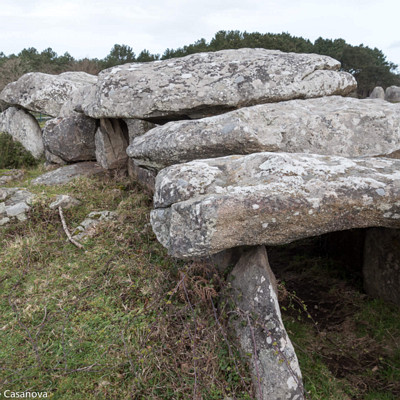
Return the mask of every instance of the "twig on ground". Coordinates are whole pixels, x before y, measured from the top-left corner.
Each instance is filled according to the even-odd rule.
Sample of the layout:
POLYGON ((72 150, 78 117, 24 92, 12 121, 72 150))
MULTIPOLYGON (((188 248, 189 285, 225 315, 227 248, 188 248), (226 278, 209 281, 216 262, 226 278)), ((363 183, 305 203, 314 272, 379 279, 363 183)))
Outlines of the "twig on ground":
POLYGON ((59 208, 59 213, 63 228, 70 242, 80 249, 81 249, 85 248, 80 243, 73 239, 70 233, 66 224, 66 223, 61 206, 59 208))

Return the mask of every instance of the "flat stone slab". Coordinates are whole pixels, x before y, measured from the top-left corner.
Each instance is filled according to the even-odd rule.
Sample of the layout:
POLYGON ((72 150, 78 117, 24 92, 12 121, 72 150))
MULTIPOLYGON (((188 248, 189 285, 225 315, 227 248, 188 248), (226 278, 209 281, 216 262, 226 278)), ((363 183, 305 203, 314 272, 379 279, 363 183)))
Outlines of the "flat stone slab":
POLYGON ((17 180, 21 180, 24 176, 24 171, 17 169, 14 169, 6 171, 0 173, 0 185, 3 185, 17 180))
POLYGON ((89 213, 87 218, 81 222, 79 226, 74 230, 74 234, 73 239, 79 241, 86 239, 92 236, 95 232, 97 226, 102 222, 116 220, 118 216, 117 212, 105 210, 103 211, 96 211, 89 213))
POLYGON ((37 121, 32 115, 25 111, 14 107, 10 107, 0 114, 0 132, 5 132, 11 135, 13 139, 21 143, 23 147, 27 150, 36 158, 40 158, 44 152, 44 146, 43 144, 41 130, 37 121))
POLYGON ((347 94, 356 88, 356 82, 352 75, 338 71, 341 63, 327 56, 312 54, 284 53, 276 50, 256 49, 239 49, 195 54, 181 58, 145 63, 126 64, 105 70, 99 74, 96 86, 91 90, 83 101, 82 108, 85 114, 94 118, 124 118, 157 119, 196 118, 213 115, 232 109, 262 103, 275 102, 297 98, 318 97, 337 94, 347 94))
POLYGON ((35 196, 28 191, 22 188, 6 188, 2 187, 0 190, 0 226, 7 224, 16 220, 23 221, 27 219, 26 213, 31 209, 31 205, 33 200, 35 196))
POLYGON ((245 156, 233 156, 198 161, 167 167, 157 175, 154 201, 155 209, 151 213, 151 222, 158 239, 169 251, 171 255, 181 258, 204 257, 232 247, 247 245, 280 245, 304 238, 323 234, 327 232, 366 227, 400 227, 400 160, 381 158, 349 158, 291 153, 258 153, 245 156))
POLYGON ((260 105, 244 108, 213 117, 196 120, 171 122, 153 129, 141 136, 134 138, 126 153, 138 164, 155 169, 160 169, 170 165, 200 159, 237 154, 249 154, 257 152, 270 151, 332 155, 338 155, 348 157, 386 155, 398 152, 400 148, 400 104, 393 104, 380 100, 347 98, 339 96, 331 96, 316 99, 294 100, 277 103, 260 105))
POLYGON ((104 172, 101 166, 94 162, 83 162, 62 167, 52 171, 50 171, 38 177, 31 181, 31 184, 36 185, 45 185, 49 186, 54 185, 61 185, 65 184, 78 177, 83 176, 90 176, 99 174, 104 172))
POLYGON ((62 107, 70 98, 73 92, 80 88, 96 82, 97 78, 84 72, 67 72, 57 75, 53 75, 36 72, 32 72, 24 75, 14 82, 8 84, 0 94, 0 99, 11 105, 17 105, 28 110, 43 113, 55 117, 59 115, 62 107))

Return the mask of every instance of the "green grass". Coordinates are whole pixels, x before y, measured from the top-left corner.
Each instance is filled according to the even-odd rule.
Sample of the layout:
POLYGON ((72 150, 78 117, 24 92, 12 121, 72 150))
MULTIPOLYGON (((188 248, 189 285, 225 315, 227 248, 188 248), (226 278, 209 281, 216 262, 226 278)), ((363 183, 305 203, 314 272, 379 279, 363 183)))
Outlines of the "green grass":
POLYGON ((251 399, 251 386, 246 369, 232 343, 230 352, 214 317, 210 303, 199 297, 187 282, 187 289, 196 313, 195 318, 188 303, 181 295, 181 289, 174 292, 181 278, 180 271, 186 270, 189 276, 193 267, 170 258, 154 236, 149 224, 150 200, 138 187, 128 182, 109 178, 80 179, 61 187, 29 186, 30 179, 43 171, 39 170, 27 171, 25 182, 14 183, 26 187, 37 195, 28 221, 4 227, 0 230, 0 390, 14 390, 47 391, 56 399, 150 399, 185 399, 189 398, 220 399, 233 394, 237 399, 251 399), (60 193, 68 194, 80 199, 83 204, 63 213, 71 230, 81 222, 91 210, 117 210, 120 220, 102 224, 85 244, 83 252, 67 241, 57 212, 49 209, 48 204, 60 193))

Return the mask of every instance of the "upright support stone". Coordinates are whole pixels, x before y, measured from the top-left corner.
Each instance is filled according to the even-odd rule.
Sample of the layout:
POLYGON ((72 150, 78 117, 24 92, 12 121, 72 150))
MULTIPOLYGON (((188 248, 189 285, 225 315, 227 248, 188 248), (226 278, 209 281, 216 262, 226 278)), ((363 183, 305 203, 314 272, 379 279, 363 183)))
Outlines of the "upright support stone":
POLYGON ((105 169, 126 168, 128 157, 126 153, 126 149, 128 145, 128 134, 125 123, 123 121, 116 119, 100 119, 100 126, 97 131, 95 136, 96 158, 97 162, 105 169))
POLYGON ((364 251, 364 264, 363 268, 364 288, 367 293, 372 296, 395 304, 400 305, 400 230, 395 229, 372 228, 367 230, 364 251))
POLYGON ((299 400, 304 399, 304 391, 301 373, 296 355, 292 344, 283 325, 278 302, 276 282, 275 277, 269 265, 266 251, 264 245, 245 250, 231 273, 232 285, 234 292, 237 314, 230 321, 234 328, 244 354, 252 354, 250 367, 252 372, 255 390, 259 400, 276 400, 280 399, 291 400, 299 400))
POLYGON ((11 135, 13 139, 21 143, 24 148, 30 152, 36 158, 40 158, 44 152, 44 148, 41 131, 39 125, 34 117, 26 111, 14 107, 10 107, 0 114, 0 132, 6 132, 11 135))

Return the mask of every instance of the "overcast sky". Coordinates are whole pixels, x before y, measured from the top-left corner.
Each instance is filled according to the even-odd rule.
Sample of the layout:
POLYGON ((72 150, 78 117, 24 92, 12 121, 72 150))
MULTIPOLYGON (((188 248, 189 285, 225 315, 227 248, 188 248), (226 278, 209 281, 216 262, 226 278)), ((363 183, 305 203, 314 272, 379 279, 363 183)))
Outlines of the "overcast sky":
POLYGON ((0 50, 6 54, 17 53, 26 47, 34 47, 40 51, 50 47, 60 55, 67 51, 76 58, 104 58, 115 43, 130 45, 137 54, 146 47, 151 53, 163 53, 166 48, 178 48, 204 37, 208 42, 218 30, 235 30, 265 33, 278 33, 287 32, 313 41, 319 37, 334 39, 342 38, 352 45, 363 44, 370 47, 377 47, 383 51, 388 60, 400 65, 400 0, 394 0, 199 0, 193 1, 173 0, 0 0, 0 50))

